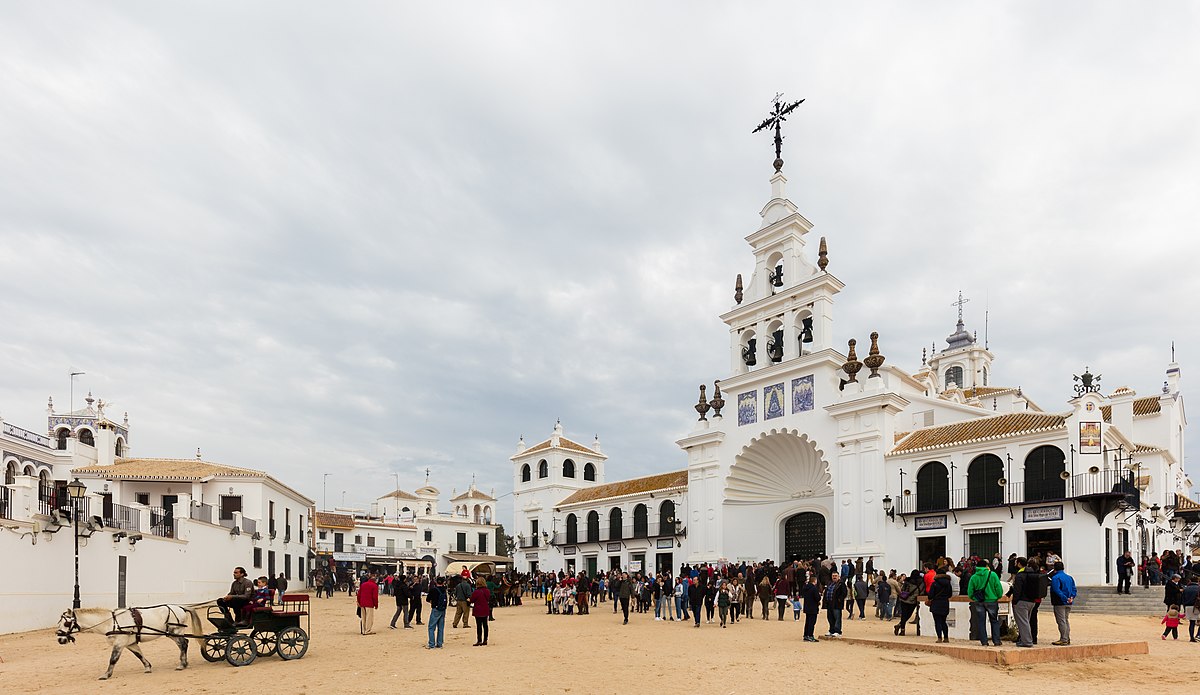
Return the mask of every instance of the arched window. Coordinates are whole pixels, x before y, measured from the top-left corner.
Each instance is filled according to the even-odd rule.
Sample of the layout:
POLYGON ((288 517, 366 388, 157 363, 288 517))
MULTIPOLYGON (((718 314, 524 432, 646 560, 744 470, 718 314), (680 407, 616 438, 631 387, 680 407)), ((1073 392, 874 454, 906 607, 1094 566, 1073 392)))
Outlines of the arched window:
POLYGON ((596 471, 595 466, 589 462, 585 464, 584 469, 583 476, 585 481, 596 481, 596 471))
POLYGON ((961 366, 954 366, 946 370, 945 375, 945 389, 955 388, 953 387, 963 388, 963 370, 961 366))
POLYGON ((639 504, 635 506, 633 514, 633 536, 636 538, 646 538, 648 535, 648 511, 646 505, 639 504))
POLYGON ((569 514, 566 519, 566 537, 565 542, 568 544, 576 544, 578 541, 578 528, 577 517, 573 514, 569 514))
POLYGON ((983 386, 988 386, 988 371, 987 367, 983 367, 982 370, 983 386))
POLYGON ((15 477, 18 473, 17 463, 13 462, 9 462, 6 467, 5 472, 5 484, 10 485, 15 484, 15 477))
POLYGON ((795 326, 798 343, 797 355, 803 355, 805 352, 804 345, 814 343, 813 318, 811 311, 806 309, 801 311, 797 314, 795 326))
POLYGON ((608 540, 615 541, 622 539, 622 511, 619 507, 615 507, 610 511, 609 520, 609 527, 608 540))
POLYGON ((492 524, 492 512, 490 506, 485 506, 483 509, 483 524, 492 524))
POLYGON ((675 531, 675 505, 673 501, 669 500, 665 500, 660 506, 659 513, 659 535, 673 535, 675 531))
POLYGON ((991 454, 982 454, 974 459, 968 467, 967 480, 967 503, 969 507, 993 506, 1003 504, 1003 487, 997 482, 1004 477, 1004 463, 998 456, 991 454))
POLYGON ((935 461, 924 464, 917 473, 916 484, 916 511, 922 512, 946 510, 949 506, 949 480, 946 466, 940 462, 935 461))
POLYGON ((79 437, 80 442, 89 446, 94 446, 94 436, 90 429, 85 428, 80 430, 79 437))
POLYGON ((548 477, 548 465, 547 460, 543 459, 538 462, 538 475, 539 479, 543 479, 548 477))
POLYGON ((125 448, 123 439, 117 438, 115 442, 114 451, 115 456, 120 457, 124 456, 124 450, 125 448))
POLYGON ((29 476, 35 476, 35 470, 32 465, 26 465, 23 471, 24 475, 29 476))
POLYGON ((482 518, 482 509, 480 505, 475 505, 473 509, 473 521, 477 524, 481 522, 482 518))
POLYGON ((600 538, 599 523, 599 516, 597 511, 590 511, 587 517, 587 542, 598 542, 600 538))
POLYGON ((403 507, 401 511, 403 513, 408 513, 412 510, 408 507, 403 507))
POLYGON ((523 464, 521 470, 521 482, 531 482, 531 470, 529 464, 523 464))
POLYGON ((565 459, 563 463, 563 477, 568 478, 575 478, 575 463, 570 459, 565 459))
POLYGON ((60 450, 66 450, 66 442, 69 437, 70 431, 68 428, 61 428, 56 431, 57 449, 60 450))
POLYGON ((427 505, 425 512, 426 515, 431 515, 432 513, 432 509, 431 505, 427 505))
POLYGON ((1060 476, 1065 472, 1065 456, 1062 450, 1054 446, 1047 445, 1035 448, 1025 459, 1024 476, 1024 502, 1035 502, 1065 498, 1066 481, 1060 476))

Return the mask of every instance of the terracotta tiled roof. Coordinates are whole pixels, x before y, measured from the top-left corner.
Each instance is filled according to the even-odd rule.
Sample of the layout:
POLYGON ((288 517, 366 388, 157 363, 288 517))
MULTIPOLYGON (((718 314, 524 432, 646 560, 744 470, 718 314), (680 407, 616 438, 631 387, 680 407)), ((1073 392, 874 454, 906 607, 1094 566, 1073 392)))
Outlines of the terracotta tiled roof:
POLYGON ((402 499, 408 499, 415 500, 419 498, 416 495, 400 489, 396 490, 383 496, 379 499, 393 498, 402 499))
POLYGON ((1141 443, 1135 443, 1132 449, 1132 453, 1147 453, 1164 451, 1163 447, 1141 443))
MULTIPOLYGON (((1133 400, 1133 413, 1135 417, 1151 415, 1156 414, 1161 412, 1161 404, 1158 396, 1150 396, 1133 400)), ((1101 406, 1101 412, 1105 422, 1111 422, 1111 406, 1101 406)))
POLYGON ((315 524, 322 527, 333 528, 353 529, 355 524, 354 519, 351 515, 326 512, 316 512, 315 524))
POLYGON ((673 488, 683 487, 687 485, 687 470, 672 472, 599 485, 579 490, 575 492, 560 502, 559 507, 573 504, 642 493, 646 493, 673 488))
POLYGON ((910 432, 894 432, 894 443, 899 443, 902 439, 910 434, 910 432))
POLYGON ((107 466, 88 466, 72 469, 76 473, 91 474, 114 478, 129 478, 163 480, 199 480, 211 476, 234 477, 269 477, 265 472, 212 463, 197 459, 129 458, 117 458, 114 464, 107 466))
POLYGON ((1122 386, 1113 391, 1112 396, 1119 396, 1127 394, 1131 394, 1135 392, 1128 387, 1122 386))
POLYGON ((1200 511, 1200 504, 1188 498, 1177 493, 1175 495, 1175 511, 1200 511))
POLYGON ((894 448, 888 455, 895 455, 948 447, 969 443, 1065 428, 1065 418, 1061 415, 1027 412, 1021 412, 967 420, 962 422, 915 430, 894 448))
POLYGON ((472 485, 467 491, 452 498, 451 497, 451 502, 469 499, 477 499, 489 501, 495 501, 495 498, 479 490, 472 485))
MULTIPOLYGON (((559 448, 594 455, 599 455, 599 452, 568 439, 564 437, 559 437, 559 448)), ((529 448, 521 453, 528 453, 551 449, 551 439, 546 440, 529 448)))
POLYGON ((993 396, 1016 391, 1016 388, 1002 387, 993 387, 985 386, 968 389, 963 392, 965 397, 970 398, 993 396))

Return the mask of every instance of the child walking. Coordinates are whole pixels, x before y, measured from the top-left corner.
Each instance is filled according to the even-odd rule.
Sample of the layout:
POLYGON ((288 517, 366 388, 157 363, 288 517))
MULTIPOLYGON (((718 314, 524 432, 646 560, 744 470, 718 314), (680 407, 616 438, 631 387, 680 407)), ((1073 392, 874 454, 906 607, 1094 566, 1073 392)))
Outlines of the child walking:
POLYGON ((1170 605, 1168 610, 1162 620, 1162 624, 1167 625, 1161 638, 1165 640, 1168 634, 1172 634, 1172 639, 1178 640, 1178 626, 1180 621, 1179 614, 1179 605, 1170 605))
POLYGON ((802 602, 799 594, 794 594, 792 600, 792 604, 794 616, 794 621, 799 621, 802 613, 802 602))

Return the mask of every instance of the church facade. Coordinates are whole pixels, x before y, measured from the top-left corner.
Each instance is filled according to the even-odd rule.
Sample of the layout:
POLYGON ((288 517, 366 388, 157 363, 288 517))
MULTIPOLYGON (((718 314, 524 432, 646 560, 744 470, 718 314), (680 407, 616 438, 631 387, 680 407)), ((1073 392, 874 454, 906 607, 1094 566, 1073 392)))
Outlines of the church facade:
POLYGON ((1059 553, 1080 584, 1115 584, 1115 558, 1126 550, 1139 554, 1191 546, 1182 525, 1172 525, 1172 512, 1193 507, 1183 466, 1185 417, 1178 364, 1167 364, 1164 385, 1141 394, 1125 386, 1102 394, 1097 377, 1084 373, 1060 404, 1045 410, 1016 388, 994 385, 993 354, 965 328, 960 297, 959 320, 944 349, 927 354, 912 372, 888 362, 876 333, 834 343, 834 302, 845 285, 829 271, 828 243, 821 237, 816 255, 808 249, 811 224, 785 195, 786 178, 777 170, 759 228, 746 237, 756 265, 747 283, 738 275, 733 307, 719 317, 729 328, 730 375, 700 391, 697 426, 677 441, 687 463, 671 473, 607 483, 598 441, 590 448, 565 438, 559 425, 550 439, 528 448, 522 442, 513 458, 517 569, 677 568, 681 562, 785 561, 824 555, 839 558, 875 557, 875 567, 906 570, 939 557, 1059 553))

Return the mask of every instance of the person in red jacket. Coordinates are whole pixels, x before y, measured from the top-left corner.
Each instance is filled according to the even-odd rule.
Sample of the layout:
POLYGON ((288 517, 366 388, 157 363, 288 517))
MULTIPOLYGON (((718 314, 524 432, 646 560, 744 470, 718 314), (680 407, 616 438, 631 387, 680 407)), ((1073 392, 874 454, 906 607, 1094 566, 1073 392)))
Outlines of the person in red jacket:
POLYGON ((482 577, 477 580, 477 587, 470 597, 470 601, 472 608, 472 614, 475 618, 477 633, 477 642, 472 646, 484 646, 488 645, 490 604, 491 595, 486 586, 486 581, 482 577))
POLYGON ((360 634, 365 635, 374 634, 373 625, 374 614, 378 606, 379 589, 373 572, 359 587, 357 597, 360 619, 360 634))

